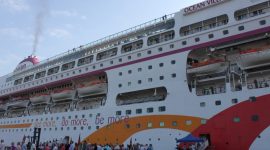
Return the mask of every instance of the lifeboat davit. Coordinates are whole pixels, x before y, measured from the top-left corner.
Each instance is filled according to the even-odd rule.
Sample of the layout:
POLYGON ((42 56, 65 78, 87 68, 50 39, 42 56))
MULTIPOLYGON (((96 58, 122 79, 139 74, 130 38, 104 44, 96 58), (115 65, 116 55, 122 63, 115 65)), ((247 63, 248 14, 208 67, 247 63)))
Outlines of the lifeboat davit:
POLYGON ((50 98, 51 98, 50 94, 40 94, 38 95, 34 95, 30 97, 30 100, 33 105, 42 104, 49 104, 50 102, 50 98))
POLYGON ((249 50, 241 51, 238 57, 237 58, 237 62, 238 66, 242 69, 247 69, 251 68, 258 67, 266 65, 269 65, 270 61, 270 49, 251 49, 249 50))
POLYGON ((26 108, 28 105, 30 101, 28 100, 30 99, 16 99, 18 98, 11 100, 10 102, 6 104, 6 107, 9 109, 24 108, 26 108))
POLYGON ((7 109, 7 108, 6 104, 0 104, 0 112, 8 110, 7 109))
POLYGON ((207 59, 207 60, 197 63, 193 63, 191 67, 187 69, 187 73, 190 74, 203 74, 218 73, 223 72, 227 69, 228 65, 228 63, 221 59, 207 59))
POLYGON ((51 96, 53 101, 56 102, 68 100, 73 100, 75 97, 76 92, 75 90, 71 88, 72 89, 67 89, 55 90, 51 92, 51 96))
POLYGON ((104 94, 106 93, 107 87, 107 83, 102 81, 93 81, 91 82, 92 81, 88 82, 82 83, 77 86, 78 96, 81 97, 86 97, 95 95, 104 94))

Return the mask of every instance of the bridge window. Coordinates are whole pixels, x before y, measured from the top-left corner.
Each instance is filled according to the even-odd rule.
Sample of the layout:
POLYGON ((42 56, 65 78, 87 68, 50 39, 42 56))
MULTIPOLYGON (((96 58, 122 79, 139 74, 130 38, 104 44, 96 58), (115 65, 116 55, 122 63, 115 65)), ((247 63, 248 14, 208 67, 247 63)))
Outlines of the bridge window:
POLYGON ((14 85, 16 85, 21 84, 23 79, 21 78, 16 80, 15 79, 14 85))
POLYGON ((152 36, 148 38, 148 46, 154 45, 160 43, 171 40, 173 39, 175 35, 173 29, 172 31, 164 32, 166 33, 161 33, 157 35, 152 36))
POLYGON ((270 1, 266 1, 268 2, 265 2, 255 5, 241 9, 236 11, 234 15, 236 20, 240 21, 241 20, 247 19, 253 17, 267 13, 269 13, 270 11, 270 1))
POLYGON ((138 40, 140 41, 136 41, 122 46, 121 53, 124 53, 136 50, 142 48, 143 44, 143 40, 138 40))
POLYGON ((81 66, 87 64, 89 64, 93 62, 93 57, 94 57, 92 54, 91 56, 85 57, 78 60, 78 62, 77 66, 81 66))
POLYGON ((49 69, 47 75, 50 75, 58 73, 60 67, 58 65, 57 67, 51 68, 49 69))
POLYGON ((24 82, 28 82, 33 80, 34 79, 34 75, 28 75, 30 76, 26 76, 24 79, 24 82))
POLYGON ((68 63, 62 65, 61 71, 69 70, 70 69, 74 68, 75 64, 75 61, 68 63))
POLYGON ((205 20, 192 24, 182 27, 181 27, 180 31, 180 35, 183 36, 191 35, 192 34, 203 31, 215 28, 221 26, 225 25, 227 24, 229 19, 227 15, 223 15, 219 16, 205 20))
POLYGON ((46 71, 42 71, 37 73, 36 72, 35 79, 39 79, 40 78, 45 77, 46 73, 46 71))
POLYGON ((116 55, 117 55, 117 48, 114 48, 112 49, 98 53, 97 56, 96 60, 98 61, 101 60, 112 57, 116 55))

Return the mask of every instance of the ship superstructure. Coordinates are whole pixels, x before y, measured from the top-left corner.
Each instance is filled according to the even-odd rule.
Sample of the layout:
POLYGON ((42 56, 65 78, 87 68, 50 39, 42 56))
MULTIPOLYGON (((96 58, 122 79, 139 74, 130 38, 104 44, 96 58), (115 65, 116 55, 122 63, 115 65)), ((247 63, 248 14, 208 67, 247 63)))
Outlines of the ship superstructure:
POLYGON ((41 128, 42 132, 41 141, 50 141, 68 136, 75 140, 80 136, 89 143, 100 143, 127 144, 131 142, 136 143, 153 144, 155 149, 174 149, 176 144, 175 138, 182 138, 189 134, 207 137, 210 145, 216 149, 266 149, 270 146, 268 140, 270 136, 270 120, 268 116, 270 112, 269 90, 270 78, 269 65, 270 61, 270 0, 208 0, 183 9, 176 13, 165 16, 93 42, 89 44, 72 49, 67 52, 41 62, 34 56, 30 56, 21 62, 12 73, 0 78, 0 139, 5 139, 6 143, 22 141, 23 136, 31 135, 35 127, 41 128), (11 134, 15 136, 6 136, 11 134))

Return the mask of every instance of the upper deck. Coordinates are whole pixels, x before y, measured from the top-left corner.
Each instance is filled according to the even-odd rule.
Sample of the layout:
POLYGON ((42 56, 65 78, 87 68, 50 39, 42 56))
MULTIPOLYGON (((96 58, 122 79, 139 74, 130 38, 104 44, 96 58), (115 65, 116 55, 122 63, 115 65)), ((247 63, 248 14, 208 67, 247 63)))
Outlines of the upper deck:
MULTIPOLYGON (((161 17, 126 30, 106 37, 88 44, 72 49, 66 52, 45 60, 31 68, 20 72, 10 74, 1 78, 0 87, 0 94, 3 95, 17 91, 22 88, 13 88, 21 85, 29 83, 28 79, 24 82, 25 77, 35 76, 30 82, 40 78, 36 78, 39 74, 45 71, 43 78, 54 75, 55 74, 54 69, 58 74, 60 66, 62 71, 73 69, 85 64, 84 62, 89 60, 90 63, 95 63, 109 59, 112 57, 117 57, 134 50, 150 48, 165 42, 172 40, 186 40, 204 33, 210 31, 218 30, 222 27, 229 26, 243 21, 247 19, 261 15, 266 15, 269 11, 269 1, 261 0, 252 0, 248 1, 244 0, 223 0, 211 1, 209 0, 183 9, 179 12, 161 17), (62 69, 64 65, 71 63, 75 63, 66 69, 62 69), (220 12, 221 9, 225 11, 220 12), (47 72, 54 71, 51 73, 47 72)), ((197 44, 194 41, 192 45, 197 44)))

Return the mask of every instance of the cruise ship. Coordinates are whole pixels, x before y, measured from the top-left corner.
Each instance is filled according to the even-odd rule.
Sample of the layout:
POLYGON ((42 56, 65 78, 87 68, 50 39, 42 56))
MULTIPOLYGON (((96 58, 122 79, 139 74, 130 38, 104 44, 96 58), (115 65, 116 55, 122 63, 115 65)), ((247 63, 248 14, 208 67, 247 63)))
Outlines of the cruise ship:
POLYGON ((109 36, 85 45, 83 45, 51 58, 41 61, 35 56, 31 55, 19 63, 12 73, 0 77, 0 139, 4 139, 5 143, 20 142, 26 136, 32 136, 35 128, 41 128, 40 142, 58 140, 68 136, 75 141, 80 138, 88 143, 111 144, 127 144, 131 143, 152 144, 155 150, 174 150, 177 144, 176 140, 191 135, 195 137, 205 137, 208 142, 208 147, 219 150, 266 150, 270 148, 270 86, 270 0, 207 0, 182 9, 178 12, 161 17, 109 36))

